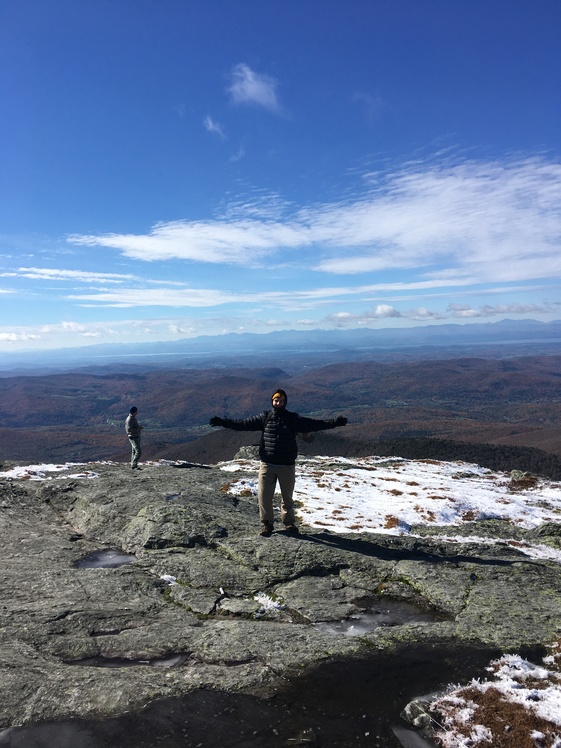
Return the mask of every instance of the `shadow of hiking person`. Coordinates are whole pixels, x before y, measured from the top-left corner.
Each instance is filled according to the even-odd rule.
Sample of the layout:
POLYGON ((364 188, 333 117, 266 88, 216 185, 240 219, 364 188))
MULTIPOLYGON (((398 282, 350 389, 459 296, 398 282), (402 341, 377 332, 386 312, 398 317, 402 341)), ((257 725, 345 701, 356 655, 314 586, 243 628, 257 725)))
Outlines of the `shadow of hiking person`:
MULTIPOLYGON (((462 554, 454 553, 454 545, 438 542, 438 548, 424 540, 409 537, 403 538, 392 536, 376 536, 371 540, 330 533, 329 531, 322 531, 318 533, 299 534, 298 539, 306 542, 315 543, 345 552, 353 553, 371 557, 386 561, 400 561, 404 560, 423 561, 434 563, 465 563, 495 566, 511 566, 518 562, 535 563, 519 550, 506 545, 489 547, 489 556, 462 554), (508 555, 513 558, 503 558, 508 555)), ((477 545, 477 551, 481 553, 481 546, 477 545)))

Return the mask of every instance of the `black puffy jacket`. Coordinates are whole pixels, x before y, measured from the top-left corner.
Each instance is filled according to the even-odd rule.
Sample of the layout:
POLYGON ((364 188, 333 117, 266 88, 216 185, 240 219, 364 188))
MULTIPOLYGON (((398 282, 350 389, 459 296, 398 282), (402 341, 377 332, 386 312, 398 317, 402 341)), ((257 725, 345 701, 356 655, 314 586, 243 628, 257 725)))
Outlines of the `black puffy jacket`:
POLYGON ((298 453, 296 438, 298 433, 314 432, 336 428, 338 424, 333 419, 328 421, 303 417, 284 408, 265 411, 259 415, 242 420, 223 419, 221 424, 226 428, 241 431, 262 431, 259 452, 260 459, 264 462, 279 465, 291 465, 295 463, 298 453))

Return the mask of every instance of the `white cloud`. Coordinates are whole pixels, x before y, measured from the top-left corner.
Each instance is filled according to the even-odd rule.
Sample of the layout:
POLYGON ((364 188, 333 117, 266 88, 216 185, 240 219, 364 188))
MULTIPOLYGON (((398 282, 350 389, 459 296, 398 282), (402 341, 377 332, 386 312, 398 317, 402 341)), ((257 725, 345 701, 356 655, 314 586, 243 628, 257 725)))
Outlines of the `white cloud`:
POLYGON ((402 317, 401 313, 393 307, 388 305, 383 304, 377 306, 373 314, 378 318, 383 318, 402 317))
POLYGON ((317 272, 348 275, 406 269, 417 274, 408 284, 416 283, 434 287, 561 277, 561 164, 536 159, 509 163, 412 164, 383 178, 383 183, 372 186, 368 193, 352 201, 311 206, 276 218, 260 216, 258 207, 249 203, 221 220, 168 222, 156 225, 148 234, 73 235, 67 239, 74 244, 115 248, 130 258, 147 261, 177 259, 206 263, 257 266, 267 260, 292 261, 317 272))
POLYGON ((421 321, 427 321, 437 319, 442 319, 444 318, 442 314, 438 312, 428 310, 426 307, 420 306, 415 309, 407 315, 399 315, 402 316, 407 316, 411 319, 421 321))
POLYGON ((178 288, 174 286, 163 285, 153 288, 141 288, 136 287, 113 289, 100 289, 94 292, 70 294, 65 298, 78 302, 83 306, 95 306, 100 305, 118 308, 151 306, 203 308, 231 304, 266 304, 278 307, 290 308, 344 296, 352 296, 361 290, 348 287, 322 288, 299 291, 255 291, 244 293, 225 292, 215 289, 197 289, 190 287, 178 288))
POLYGON ((16 333, 14 332, 0 332, 0 342, 13 343, 29 341, 35 341, 43 339, 41 335, 29 332, 16 333))
POLYGON ((64 269, 33 268, 27 268, 23 267, 12 271, 0 273, 1 277, 22 277, 35 280, 64 281, 73 280, 71 281, 115 283, 128 282, 132 280, 136 280, 136 276, 129 274, 94 272, 80 271, 64 269))
POLYGON ((279 107, 278 101, 276 93, 277 83, 275 79, 265 74, 261 74, 254 71, 245 63, 240 63, 233 68, 230 74, 231 83, 228 89, 231 99, 234 104, 255 104, 263 107, 273 112, 278 111, 279 107))
MULTIPOLYGON (((181 283, 158 285, 156 281, 147 281, 155 287, 103 288, 91 292, 67 294, 66 298, 78 302, 82 306, 105 306, 117 308, 148 307, 153 306, 170 307, 203 308, 232 304, 271 306, 287 310, 312 309, 328 304, 366 301, 368 297, 381 292, 409 291, 413 292, 432 288, 431 283, 415 284, 379 284, 364 286, 341 286, 310 288, 301 290, 230 292, 209 288, 193 288, 181 283)), ((449 304, 448 309, 449 314, 457 317, 490 316, 512 313, 533 315, 557 313, 561 304, 555 303, 545 304, 507 304, 492 306, 485 305, 477 311, 467 305, 449 304)), ((431 311, 421 306, 404 313, 386 303, 380 303, 366 313, 369 319, 383 319, 405 317, 412 319, 444 318, 441 312, 431 311)), ((348 314, 351 318, 364 319, 365 312, 358 315, 348 314)), ((334 320, 347 312, 333 314, 334 320)))
POLYGON ((279 246, 296 248, 302 245, 301 227, 294 227, 280 223, 269 223, 256 220, 240 220, 228 222, 192 222, 178 221, 156 225, 148 235, 132 235, 112 234, 101 236, 69 236, 68 242, 89 246, 103 246, 118 249, 126 256, 134 259, 147 261, 181 259, 216 264, 254 265, 268 255, 272 254, 279 246))
POLYGON ((223 140, 226 137, 222 127, 219 123, 215 121, 208 115, 204 119, 203 123, 207 131, 219 135, 223 140))
POLYGON ((327 317, 328 321, 339 327, 354 325, 360 325, 382 319, 397 318, 401 318, 405 316, 391 305, 381 304, 372 309, 367 310, 361 313, 338 312, 327 317))
MULTIPOLYGON (((224 326, 224 318, 193 320, 183 317, 158 319, 138 318, 107 322, 95 322, 81 323, 68 320, 57 323, 8 329, 4 327, 0 334, 0 343, 13 343, 29 341, 66 341, 66 345, 80 345, 81 340, 97 339, 118 340, 124 342, 145 338, 147 336, 173 340, 179 337, 187 337, 199 334, 208 328, 215 332, 216 325, 224 326)), ((234 320, 233 325, 239 324, 239 320, 234 320)))
MULTIPOLYGON (((292 295, 288 293, 262 294, 256 299, 252 293, 233 297, 212 295, 219 292, 209 291, 209 299, 217 304, 233 302, 245 305, 245 312, 233 312, 229 311, 221 316, 208 314, 159 318, 140 317, 102 322, 79 322, 68 320, 53 324, 0 328, 0 344, 5 350, 26 349, 31 342, 38 348, 86 345, 98 341, 125 343, 151 339, 166 340, 241 331, 261 333, 273 330, 322 328, 320 329, 387 326, 387 320, 394 320, 395 325, 401 327, 414 323, 427 324, 433 321, 467 321, 471 318, 500 317, 517 315, 536 317, 549 314, 558 314, 561 303, 531 304, 485 305, 476 309, 466 304, 450 304, 445 312, 421 306, 400 311, 390 304, 377 304, 361 312, 339 311, 322 318, 260 317, 256 311, 256 304, 260 304, 263 310, 289 311, 300 306, 320 307, 327 303, 328 298, 304 292, 292 295)), ((90 306, 120 307, 120 294, 116 289, 108 295, 90 302, 90 306)), ((159 295, 151 296, 147 306, 168 306, 170 288, 154 289, 159 295)), ((191 305, 188 290, 184 297, 172 299, 176 306, 205 308, 204 304, 197 300, 191 305)), ((137 288, 126 293, 124 307, 143 306, 134 302, 134 294, 140 294, 137 288)))
POLYGON ((452 304, 448 305, 447 309, 453 316, 463 318, 490 317, 516 314, 517 315, 535 316, 558 313, 561 303, 556 302, 549 304, 525 304, 515 303, 491 305, 484 305, 478 308, 473 308, 466 304, 452 304))
POLYGON ((233 163, 240 161, 245 155, 245 149, 241 145, 236 152, 230 156, 229 161, 233 163))
POLYGON ((94 330, 91 326, 68 321, 64 321, 60 324, 60 328, 66 333, 70 332, 85 338, 98 338, 102 337, 102 332, 98 330, 94 330))
POLYGON ((544 304, 525 304, 517 303, 486 305, 476 308, 464 303, 450 303, 444 312, 423 306, 401 311, 390 305, 382 304, 358 313, 340 312, 326 316, 327 323, 339 327, 347 327, 368 324, 379 320, 392 318, 427 323, 437 320, 441 321, 462 319, 466 320, 478 318, 502 317, 515 315, 534 318, 541 316, 558 314, 561 306, 561 302, 544 304))
POLYGON ((439 165, 428 168, 424 165, 413 165, 391 176, 370 195, 341 211, 327 211, 316 219, 315 229, 324 224, 326 234, 332 235, 331 244, 343 247, 343 234, 350 249, 318 263, 318 269, 341 274, 377 271, 389 268, 423 268, 432 277, 444 279, 472 275, 484 280, 499 278, 505 280, 543 276, 543 266, 538 270, 535 259, 540 258, 552 262, 547 272, 561 273, 559 246, 561 239, 561 215, 558 208, 561 198, 561 165, 537 160, 507 164, 470 162, 453 166, 439 165), (355 251, 363 245, 366 251, 355 251))
MULTIPOLYGON (((209 288, 193 288, 184 284, 182 288, 177 284, 164 284, 141 288, 137 285, 129 288, 120 287, 116 289, 101 288, 91 292, 67 294, 66 298, 80 303, 81 306, 107 306, 116 308, 147 307, 153 306, 170 307, 202 308, 233 304, 272 306, 285 309, 293 309, 313 308, 326 303, 344 299, 352 301, 378 290, 379 286, 342 286, 311 288, 302 290, 254 291, 235 293, 209 288)), ((393 307, 386 304, 380 304, 369 314, 374 318, 398 317, 402 315, 393 307)), ((382 290, 392 289, 393 285, 382 285, 382 290)), ((407 284, 395 284, 399 289, 407 288, 407 284)))
POLYGON ((180 326, 175 323, 170 323, 168 326, 168 332, 174 336, 179 335, 183 336, 196 333, 196 327, 192 326, 180 326))
POLYGON ((178 289, 162 287, 151 289, 126 288, 114 291, 110 290, 100 290, 94 293, 76 294, 67 295, 68 299, 79 301, 81 306, 91 306, 85 302, 95 302, 96 307, 99 304, 116 308, 145 307, 151 306, 174 307, 209 307, 241 301, 254 301, 255 297, 249 294, 245 297, 210 289, 178 289))

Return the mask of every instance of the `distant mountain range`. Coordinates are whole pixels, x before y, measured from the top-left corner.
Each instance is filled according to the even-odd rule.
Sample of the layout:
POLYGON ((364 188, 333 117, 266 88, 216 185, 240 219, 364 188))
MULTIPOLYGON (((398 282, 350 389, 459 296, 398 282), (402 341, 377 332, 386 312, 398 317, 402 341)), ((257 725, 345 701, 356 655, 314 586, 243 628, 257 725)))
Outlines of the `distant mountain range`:
POLYGON ((437 324, 401 329, 395 328, 297 331, 291 330, 264 334, 238 333, 182 339, 177 341, 121 345, 97 345, 48 351, 31 351, 16 353, 3 353, 0 359, 0 372, 33 369, 35 373, 84 367, 118 370, 139 365, 147 368, 225 365, 271 364, 278 365, 279 361, 306 359, 312 365, 367 359, 396 360, 396 356, 407 354, 408 359, 452 357, 466 354, 469 348, 493 346, 491 357, 501 358, 500 346, 518 346, 515 355, 546 353, 559 350, 561 345, 561 320, 546 323, 534 320, 506 320, 492 323, 437 324))

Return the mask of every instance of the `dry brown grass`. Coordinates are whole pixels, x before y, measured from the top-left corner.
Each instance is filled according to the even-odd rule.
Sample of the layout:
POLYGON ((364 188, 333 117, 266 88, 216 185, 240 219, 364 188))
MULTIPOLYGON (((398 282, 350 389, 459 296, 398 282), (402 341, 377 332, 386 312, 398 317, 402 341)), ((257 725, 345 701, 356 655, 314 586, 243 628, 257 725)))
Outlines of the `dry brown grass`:
POLYGON ((384 528, 387 529, 391 529, 397 527, 399 524, 399 519, 396 517, 392 515, 386 515, 385 520, 384 528))
POLYGON ((514 492, 530 489, 536 487, 539 483, 539 479, 537 476, 530 473, 517 474, 516 472, 512 476, 508 484, 508 489, 514 492))
MULTIPOLYGON (((559 729, 550 722, 540 718, 520 705, 507 700, 499 690, 491 687, 484 691, 469 687, 461 690, 457 695, 474 706, 473 718, 469 721, 475 725, 482 725, 491 731, 492 736, 490 740, 480 740, 478 745, 496 748, 548 748, 554 745, 555 739, 559 737, 559 729), (538 742, 531 734, 536 732, 542 733, 545 738, 538 742)), ((458 731, 468 737, 470 733, 470 727, 460 723, 455 726, 458 731)), ((449 742, 437 736, 434 741, 440 746, 450 746, 449 742)), ((439 714, 439 722, 443 716, 439 714)))
MULTIPOLYGON (((557 723, 558 715, 549 720, 536 714, 532 706, 542 700, 540 692, 561 686, 561 639, 551 644, 551 655, 543 660, 549 677, 532 677, 530 673, 516 678, 520 688, 526 689, 526 701, 509 700, 503 691, 491 684, 473 685, 458 689, 434 702, 431 710, 435 724, 441 727, 432 734, 433 741, 444 748, 454 748, 468 745, 497 748, 556 748, 561 745, 561 726, 557 723), (478 736, 471 734, 478 726, 485 729, 485 733, 480 732, 478 736)), ((498 660, 487 669, 498 673, 502 660, 498 660)))

